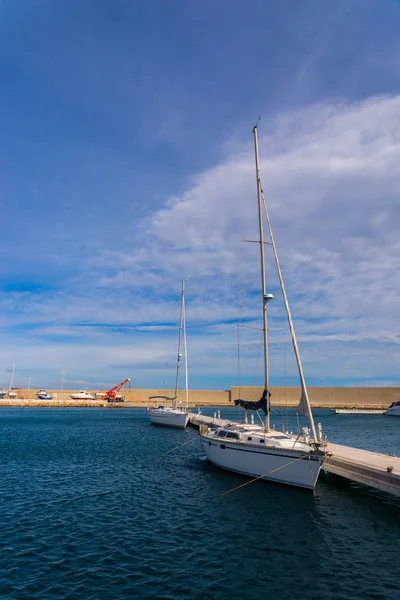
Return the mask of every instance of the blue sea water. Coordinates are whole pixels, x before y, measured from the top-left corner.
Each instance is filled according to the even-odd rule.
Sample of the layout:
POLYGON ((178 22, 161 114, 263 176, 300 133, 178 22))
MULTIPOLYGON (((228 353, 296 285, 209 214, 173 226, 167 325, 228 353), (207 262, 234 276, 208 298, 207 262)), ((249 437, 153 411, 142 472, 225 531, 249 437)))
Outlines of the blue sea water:
MULTIPOLYGON (((176 430, 149 425, 146 409, 53 409, 6 408, 0 410, 1 493, 0 498, 0 598, 13 599, 175 599, 228 600, 258 599, 269 596, 275 599, 399 599, 400 500, 354 484, 340 487, 327 476, 319 478, 315 497, 309 492, 260 481, 221 497, 221 493, 246 481, 242 476, 219 470, 205 461, 196 429, 176 430)), ((322 422, 331 441, 400 455, 400 419, 365 415, 337 416, 327 411, 316 411, 316 419, 322 422)), ((296 426, 293 413, 272 414, 277 427, 288 419, 290 428, 296 426)), ((221 408, 221 417, 238 416, 234 408, 221 408)), ((211 415, 216 409, 202 411, 211 415)))

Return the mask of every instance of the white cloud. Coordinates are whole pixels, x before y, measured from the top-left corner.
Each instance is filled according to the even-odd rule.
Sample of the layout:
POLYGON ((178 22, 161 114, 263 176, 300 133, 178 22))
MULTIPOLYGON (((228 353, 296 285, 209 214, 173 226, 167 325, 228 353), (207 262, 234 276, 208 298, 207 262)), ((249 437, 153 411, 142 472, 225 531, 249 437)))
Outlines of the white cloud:
MULTIPOLYGON (((398 234, 400 211, 400 96, 371 98, 361 103, 332 102, 281 115, 260 124, 261 174, 307 373, 314 381, 328 378, 395 381, 399 371, 399 337, 400 241, 398 234)), ((244 315, 254 319, 258 312, 258 298, 247 293, 258 288, 259 269, 257 244, 243 244, 243 239, 257 239, 255 176, 251 134, 234 147, 228 143, 231 153, 222 157, 219 164, 194 176, 183 193, 166 200, 165 205, 140 224, 133 249, 124 247, 118 252, 101 251, 89 260, 86 282, 91 281, 91 292, 87 293, 83 279, 67 294, 13 296, 6 322, 54 323, 58 326, 95 323, 123 324, 138 328, 139 332, 124 332, 133 342, 124 346, 120 357, 117 345, 113 347, 113 362, 126 359, 141 364, 141 356, 156 368, 170 351, 156 352, 166 341, 163 325, 176 323, 178 316, 180 278, 187 277, 188 325, 223 323, 236 318, 242 305, 244 315), (133 348, 138 334, 142 345, 145 328, 152 337, 144 353, 140 356, 133 348)), ((236 327, 230 325, 219 330, 197 331, 191 336, 191 363, 195 380, 199 382, 218 370, 226 376, 225 388, 236 379, 234 354, 236 327)), ((278 292, 271 259, 267 278, 274 291, 278 292)), ((271 309, 271 316, 282 322, 282 310, 277 303, 271 309)), ((89 369, 102 360, 94 353, 89 362, 89 369)))

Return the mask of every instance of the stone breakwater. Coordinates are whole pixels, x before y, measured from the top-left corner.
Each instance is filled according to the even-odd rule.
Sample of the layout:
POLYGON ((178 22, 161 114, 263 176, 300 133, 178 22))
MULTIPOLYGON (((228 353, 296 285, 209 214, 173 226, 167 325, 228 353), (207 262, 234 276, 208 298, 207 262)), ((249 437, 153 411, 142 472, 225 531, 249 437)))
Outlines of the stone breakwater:
MULTIPOLYGON (((396 400, 400 400, 400 387, 308 387, 311 405, 315 408, 377 408, 384 409, 396 400)), ((0 400, 0 406, 15 406, 100 407, 104 406, 103 400, 73 400, 68 396, 75 390, 47 390, 49 394, 54 396, 53 400, 39 400, 35 397, 38 390, 19 389, 17 393, 18 397, 14 399, 5 398, 0 400)), ((228 390, 189 390, 189 406, 215 406, 232 405, 236 398, 241 398, 249 400, 258 400, 262 395, 262 387, 244 386, 233 386, 228 390)), ((129 407, 144 407, 150 404, 149 396, 173 396, 173 390, 167 389, 127 389, 122 391, 125 397, 125 403, 111 403, 106 406, 118 408, 129 407)), ((272 386, 271 391, 271 403, 273 407, 296 407, 300 397, 300 389, 296 387, 286 387, 272 386)), ((178 395, 178 402, 184 404, 184 393, 178 395)), ((92 394, 96 392, 87 390, 92 394)))
POLYGON ((2 406, 13 407, 11 406, 20 407, 64 407, 68 408, 77 407, 103 407, 105 403, 101 400, 80 400, 64 399, 42 400, 34 398, 25 398, 21 397, 13 399, 8 398, 0 399, 0 407, 2 406))

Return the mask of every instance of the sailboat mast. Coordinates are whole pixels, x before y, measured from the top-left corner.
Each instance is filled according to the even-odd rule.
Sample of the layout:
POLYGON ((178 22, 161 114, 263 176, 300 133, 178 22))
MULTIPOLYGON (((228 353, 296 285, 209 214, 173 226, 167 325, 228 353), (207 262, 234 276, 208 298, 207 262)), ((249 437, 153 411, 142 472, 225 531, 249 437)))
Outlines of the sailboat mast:
POLYGON ((13 365, 12 374, 10 379, 9 390, 11 390, 14 383, 15 366, 15 362, 13 365))
POLYGON ((301 389, 301 396, 300 405, 304 404, 310 423, 312 434, 315 442, 319 441, 318 440, 313 417, 303 370, 293 322, 289 305, 278 256, 267 207, 263 193, 261 191, 263 199, 264 208, 266 216, 271 242, 273 249, 277 270, 282 292, 286 312, 290 331, 300 379, 301 389))
POLYGON ((184 299, 183 301, 183 336, 184 346, 185 368, 185 399, 186 409, 188 409, 188 370, 187 347, 186 324, 186 305, 184 299))
POLYGON ((180 360, 182 356, 181 351, 182 324, 183 320, 184 295, 184 291, 185 283, 186 279, 182 279, 181 303, 180 316, 179 330, 178 341, 177 366, 176 373, 176 379, 174 399, 174 405, 176 404, 178 393, 179 380, 180 364, 180 360))
POLYGON ((265 266, 264 245, 263 218, 262 195, 259 165, 257 124, 253 129, 256 169, 258 206, 259 228, 260 257, 261 269, 262 306, 263 322, 263 334, 264 356, 264 390, 267 390, 267 406, 265 422, 265 430, 269 431, 270 426, 269 407, 269 401, 268 386, 269 382, 268 361, 268 340, 267 317, 267 303, 265 266))

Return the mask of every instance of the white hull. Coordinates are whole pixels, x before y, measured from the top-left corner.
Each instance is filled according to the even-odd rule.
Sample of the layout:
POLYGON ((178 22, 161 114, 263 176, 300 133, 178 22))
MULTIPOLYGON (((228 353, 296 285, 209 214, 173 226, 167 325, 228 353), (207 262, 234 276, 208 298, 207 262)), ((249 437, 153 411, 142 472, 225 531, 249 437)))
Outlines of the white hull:
POLYGON ((400 417, 400 407, 396 406, 396 407, 389 409, 388 408, 385 414, 388 416, 399 417, 400 417))
POLYGON ((94 396, 87 394, 81 394, 77 393, 79 394, 71 394, 70 397, 71 399, 76 400, 95 400, 95 396, 94 396))
POLYGON ((315 487, 323 460, 323 456, 319 455, 284 449, 260 447, 251 447, 240 443, 236 443, 223 440, 216 440, 206 435, 202 439, 203 448, 208 459, 216 466, 252 477, 261 477, 266 480, 304 488, 311 489, 315 487))
POLYGON ((188 412, 177 409, 149 409, 149 415, 150 421, 154 424, 167 426, 180 428, 184 428, 188 425, 189 417, 188 412))

